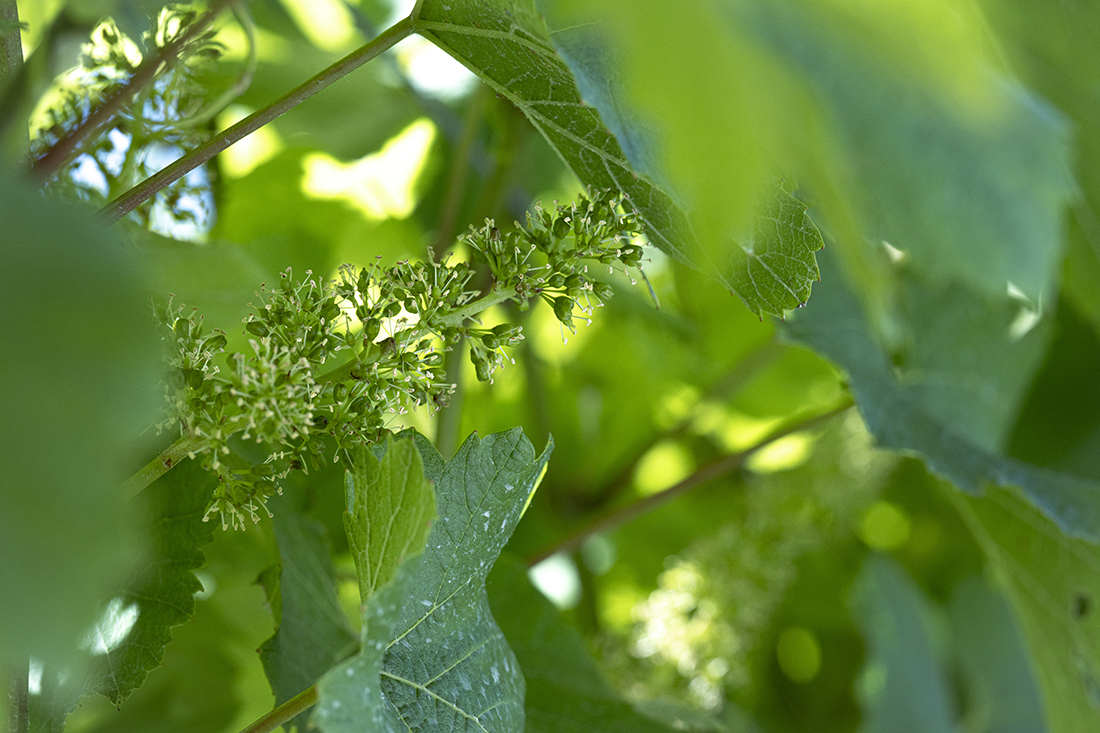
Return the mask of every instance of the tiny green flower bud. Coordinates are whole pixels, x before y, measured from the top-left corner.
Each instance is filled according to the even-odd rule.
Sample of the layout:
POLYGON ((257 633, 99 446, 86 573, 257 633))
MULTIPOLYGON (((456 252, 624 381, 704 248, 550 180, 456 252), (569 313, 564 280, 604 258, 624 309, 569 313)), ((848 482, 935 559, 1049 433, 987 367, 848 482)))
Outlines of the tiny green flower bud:
POLYGON ((248 322, 246 325, 246 330, 256 336, 262 338, 268 335, 270 331, 267 325, 262 321, 254 320, 248 322))
POLYGON ((593 283, 593 290, 595 295, 603 302, 609 301, 614 295, 614 289, 607 283, 599 281, 593 283))
POLYGON ((572 328, 572 312, 574 305, 573 299, 567 296, 561 296, 554 299, 553 304, 554 313, 558 320, 569 328, 572 328))
POLYGON ((568 235, 570 231, 570 225, 565 217, 560 217, 553 222, 552 232, 555 238, 561 239, 568 235))

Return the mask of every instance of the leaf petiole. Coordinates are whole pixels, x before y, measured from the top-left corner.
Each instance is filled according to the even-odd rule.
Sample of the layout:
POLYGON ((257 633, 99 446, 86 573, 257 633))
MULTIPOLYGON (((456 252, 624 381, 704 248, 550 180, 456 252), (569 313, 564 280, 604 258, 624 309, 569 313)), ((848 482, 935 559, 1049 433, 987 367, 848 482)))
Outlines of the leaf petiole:
POLYGON ((269 733, 314 705, 319 701, 319 696, 315 685, 310 687, 298 695, 279 706, 241 731, 241 733, 269 733))

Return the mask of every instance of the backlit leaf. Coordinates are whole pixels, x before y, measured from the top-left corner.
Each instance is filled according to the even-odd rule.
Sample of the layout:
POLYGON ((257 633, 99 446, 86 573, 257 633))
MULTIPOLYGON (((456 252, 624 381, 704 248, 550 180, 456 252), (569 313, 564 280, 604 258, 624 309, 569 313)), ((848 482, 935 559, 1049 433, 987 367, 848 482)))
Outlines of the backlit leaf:
MULTIPOLYGON (((417 31, 479 75, 493 89, 517 105, 583 183, 595 188, 614 188, 627 194, 653 244, 680 260, 703 270, 729 286, 753 312, 779 315, 805 302, 817 273, 813 252, 821 246, 820 238, 801 204, 781 191, 765 193, 767 211, 752 220, 755 231, 754 241, 733 241, 741 231, 708 231, 709 239, 702 242, 689 217, 673 197, 644 172, 633 169, 618 141, 602 120, 599 112, 581 97, 573 72, 557 53, 541 15, 530 0, 508 0, 492 4, 465 0, 428 0, 421 6, 416 22, 417 31), (780 212, 779 227, 769 223, 780 212), (792 241, 785 238, 794 229, 798 233, 792 241)), ((594 77, 584 77, 589 86, 597 82, 594 77)))

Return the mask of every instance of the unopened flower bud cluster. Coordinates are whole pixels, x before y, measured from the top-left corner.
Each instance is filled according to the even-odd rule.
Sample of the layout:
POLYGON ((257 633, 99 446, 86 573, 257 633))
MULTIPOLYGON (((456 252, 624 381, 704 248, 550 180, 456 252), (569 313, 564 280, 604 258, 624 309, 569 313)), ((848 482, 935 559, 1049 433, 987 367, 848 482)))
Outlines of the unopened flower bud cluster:
POLYGON ((342 267, 339 280, 326 284, 312 277, 295 283, 290 270, 282 274, 280 287, 260 290, 261 302, 245 320, 250 353, 232 353, 214 365, 227 346, 225 333, 204 330, 201 317, 169 304, 157 309, 158 320, 170 329, 172 374, 166 396, 172 416, 161 427, 178 423, 182 433, 198 445, 203 465, 220 479, 206 516, 220 515, 224 526, 244 527, 246 516, 254 521, 289 470, 316 467, 326 456, 345 461, 361 443, 381 440, 392 417, 416 406, 444 407, 454 387, 446 378, 442 353, 466 337, 478 379, 488 380, 503 358, 503 348, 517 344, 523 337, 520 327, 506 323, 487 328, 476 317, 489 306, 512 299, 524 311, 533 297, 545 299, 563 324, 572 330, 574 309, 587 313, 613 295, 610 286, 589 277, 588 265, 637 267, 642 256, 633 215, 618 212, 623 198, 611 193, 599 193, 549 213, 537 205, 526 226, 502 235, 491 221, 462 239, 488 265, 494 283, 486 294, 470 287, 474 272, 466 262, 402 261, 387 269, 342 267), (261 462, 246 459, 237 441, 255 441, 267 458, 261 462))

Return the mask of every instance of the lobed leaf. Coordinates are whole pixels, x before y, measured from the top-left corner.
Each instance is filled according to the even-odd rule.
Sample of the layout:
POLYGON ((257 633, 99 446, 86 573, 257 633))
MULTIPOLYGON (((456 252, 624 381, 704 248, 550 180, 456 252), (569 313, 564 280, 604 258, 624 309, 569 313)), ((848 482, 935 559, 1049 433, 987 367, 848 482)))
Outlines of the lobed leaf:
POLYGON ((200 548, 213 539, 214 525, 203 520, 215 479, 193 460, 188 460, 174 468, 143 491, 135 500, 146 517, 148 555, 142 562, 134 577, 110 603, 135 615, 137 619, 122 643, 110 650, 100 644, 88 690, 104 695, 117 704, 143 683, 148 673, 162 664, 166 645, 171 641, 171 628, 192 620, 195 610, 194 594, 204 589, 193 571, 203 566, 205 561, 200 548))
POLYGON ((1041 353, 1042 338, 1032 345, 1026 340, 1042 334, 1030 334, 1019 340, 1011 339, 1005 314, 983 310, 977 301, 936 291, 925 291, 914 281, 914 311, 909 315, 918 339, 913 349, 912 370, 894 363, 873 335, 856 299, 828 259, 823 259, 829 281, 816 294, 814 303, 784 327, 787 335, 808 345, 847 370, 852 392, 868 427, 881 447, 919 453, 930 467, 966 492, 979 493, 985 483, 1020 486, 1034 504, 1069 534, 1100 539, 1100 483, 1024 463, 999 452, 1022 393, 1041 353))
POLYGON ((204 589, 193 571, 205 563, 200 547, 211 542, 214 526, 202 521, 215 479, 191 459, 171 469, 134 499, 146 527, 146 555, 135 564, 130 577, 102 608, 99 620, 86 631, 81 644, 82 654, 64 667, 46 661, 43 667, 44 694, 32 697, 32 729, 61 731, 65 718, 85 695, 102 694, 117 705, 144 683, 149 673, 161 665, 174 628, 194 618, 196 594, 204 589))
MULTIPOLYGON (((558 55, 545 22, 532 0, 503 0, 492 4, 470 0, 425 0, 414 21, 418 32, 476 73, 499 94, 508 98, 522 111, 583 183, 597 189, 611 188, 627 194, 652 243, 679 260, 706 271, 732 289, 754 313, 779 315, 804 303, 817 274, 813 252, 821 247, 821 241, 803 206, 780 189, 765 196, 769 210, 754 222, 755 240, 733 244, 732 231, 710 231, 706 244, 699 240, 692 221, 672 195, 642 171, 633 169, 618 141, 601 118, 601 112, 582 99, 573 70, 558 55), (780 226, 771 226, 776 214, 781 214, 780 226), (791 231, 799 233, 792 241, 784 239, 791 231)), ((592 86, 591 75, 581 76, 592 86)))
POLYGON ((486 595, 485 578, 523 512, 545 468, 551 446, 539 458, 519 428, 482 439, 473 434, 447 463, 424 438, 390 444, 378 468, 357 469, 349 484, 347 526, 365 596, 362 653, 328 673, 320 683, 321 703, 314 721, 330 733, 361 729, 365 720, 381 731, 520 730, 523 725, 523 673, 491 613, 486 595), (413 556, 423 537, 412 528, 423 512, 397 512, 402 502, 384 497, 427 494, 418 480, 419 460, 412 460, 417 448, 423 461, 423 475, 434 483, 439 519, 432 525, 423 554, 413 556))

